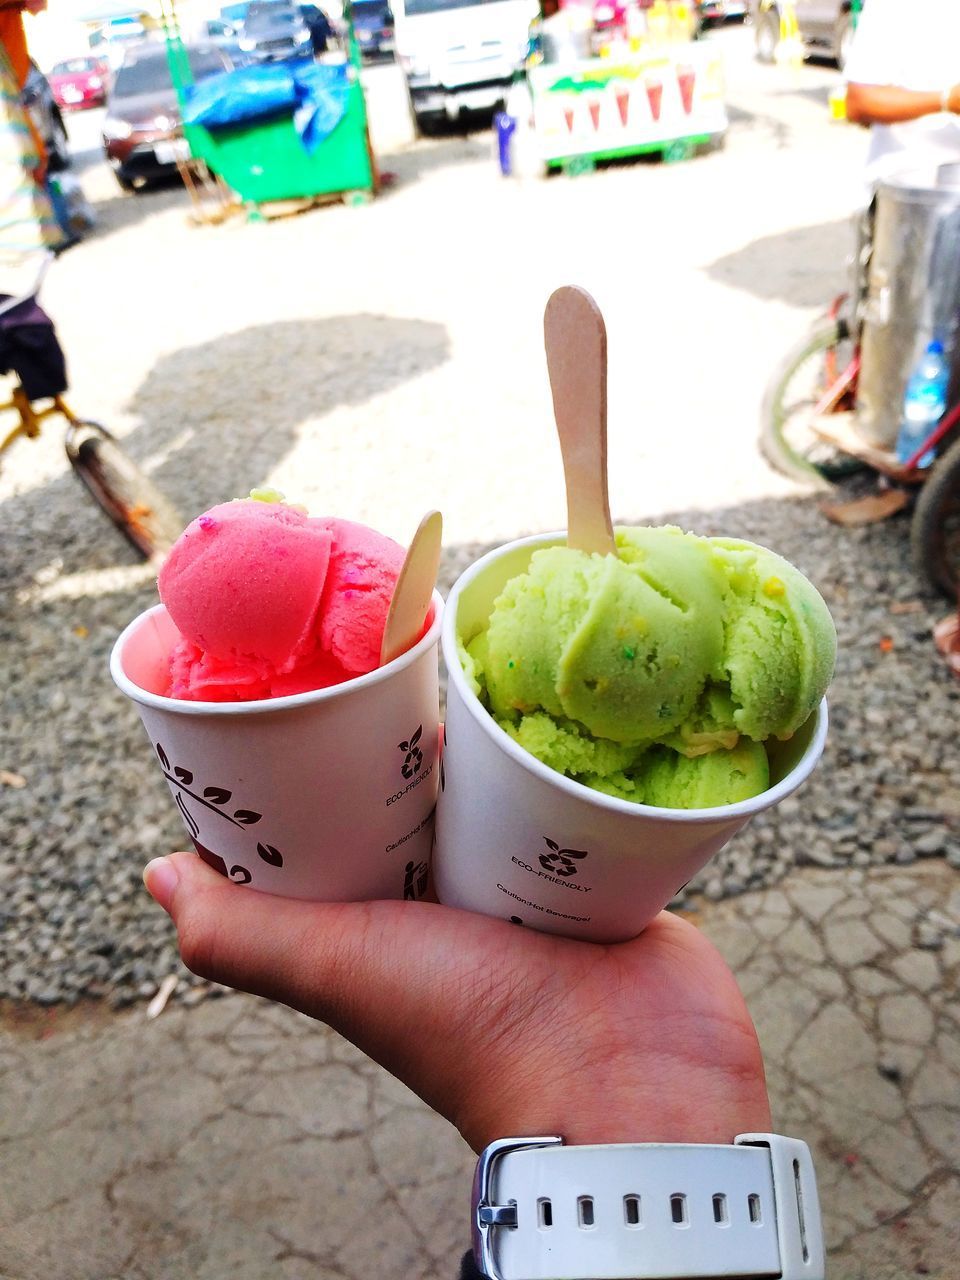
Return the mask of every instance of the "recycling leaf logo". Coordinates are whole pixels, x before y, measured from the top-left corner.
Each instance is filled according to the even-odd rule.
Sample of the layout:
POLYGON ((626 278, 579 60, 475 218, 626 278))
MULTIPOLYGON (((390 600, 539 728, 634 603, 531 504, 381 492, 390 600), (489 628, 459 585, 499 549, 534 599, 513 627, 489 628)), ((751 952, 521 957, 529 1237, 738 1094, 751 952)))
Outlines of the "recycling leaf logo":
POLYGON ((422 735, 422 724, 409 739, 398 743, 398 750, 405 752, 405 758, 401 770, 402 775, 406 780, 414 777, 419 771, 423 763, 423 755, 418 745, 422 735))
POLYGON ((539 861, 542 867, 556 876, 565 877, 576 875, 578 870, 577 861, 586 857, 588 852, 566 848, 560 848, 559 844, 544 835, 544 842, 552 852, 539 854, 539 861))

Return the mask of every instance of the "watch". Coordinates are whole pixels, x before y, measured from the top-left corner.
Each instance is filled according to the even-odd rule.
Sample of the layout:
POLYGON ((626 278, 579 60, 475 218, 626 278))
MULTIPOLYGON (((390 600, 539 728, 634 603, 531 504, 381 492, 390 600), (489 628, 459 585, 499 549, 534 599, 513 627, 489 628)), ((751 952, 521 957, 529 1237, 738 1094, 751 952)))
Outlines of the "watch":
POLYGON ((568 1146, 560 1136, 501 1138, 484 1149, 478 1162, 473 1191, 473 1247, 477 1268, 492 1280, 671 1280, 726 1277, 789 1280, 825 1280, 825 1259, 816 1181, 809 1149, 804 1142, 773 1133, 738 1134, 732 1145, 662 1143, 568 1146))

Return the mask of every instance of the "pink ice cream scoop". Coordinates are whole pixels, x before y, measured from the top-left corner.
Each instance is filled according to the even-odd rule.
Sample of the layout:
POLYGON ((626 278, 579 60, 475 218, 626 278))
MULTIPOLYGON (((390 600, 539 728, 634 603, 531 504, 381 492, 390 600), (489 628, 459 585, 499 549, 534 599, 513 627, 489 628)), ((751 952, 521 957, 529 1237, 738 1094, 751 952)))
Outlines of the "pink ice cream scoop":
POLYGON ((172 549, 159 574, 160 597, 182 637, 171 656, 169 697, 203 701, 248 701, 329 687, 377 668, 387 614, 405 553, 396 542, 362 525, 333 518, 310 518, 296 507, 250 499, 220 504, 191 522, 172 549))

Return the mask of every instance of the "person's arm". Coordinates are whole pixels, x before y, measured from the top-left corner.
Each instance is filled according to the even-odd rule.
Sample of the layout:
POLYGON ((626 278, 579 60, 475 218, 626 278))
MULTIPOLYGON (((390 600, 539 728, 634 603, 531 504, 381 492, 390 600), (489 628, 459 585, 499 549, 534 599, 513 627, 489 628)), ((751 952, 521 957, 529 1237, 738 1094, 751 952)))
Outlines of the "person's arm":
POLYGON ((185 965, 201 976, 281 1002, 329 1024, 401 1080, 457 1127, 476 1152, 503 1135, 559 1133, 570 1143, 680 1142, 729 1143, 738 1133, 770 1131, 771 1119, 758 1040, 737 983, 718 952, 699 930, 675 914, 663 913, 634 941, 609 947, 567 940, 502 921, 426 902, 306 903, 245 891, 222 878, 192 853, 152 861, 145 871, 146 887, 174 920, 185 965))
POLYGON ((913 91, 893 85, 880 85, 852 82, 847 85, 846 115, 851 122, 867 126, 875 124, 896 124, 943 112, 960 113, 960 83, 944 91, 913 91))

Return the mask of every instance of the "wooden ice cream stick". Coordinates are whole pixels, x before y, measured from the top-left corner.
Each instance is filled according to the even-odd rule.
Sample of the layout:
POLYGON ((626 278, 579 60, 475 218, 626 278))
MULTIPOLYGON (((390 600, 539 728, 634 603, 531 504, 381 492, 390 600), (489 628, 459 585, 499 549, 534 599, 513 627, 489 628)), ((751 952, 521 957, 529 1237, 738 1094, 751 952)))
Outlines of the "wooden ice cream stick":
POLYGON ((379 663, 383 665, 406 651, 419 637, 430 605, 437 578, 442 540, 442 517, 440 511, 432 510, 423 517, 412 539, 395 586, 385 625, 379 663))
POLYGON ((607 480, 607 362, 605 325, 597 304, 587 292, 575 285, 558 288, 548 300, 544 316, 544 339, 557 428, 563 461, 568 513, 567 546, 590 553, 616 554, 609 506, 607 480))

